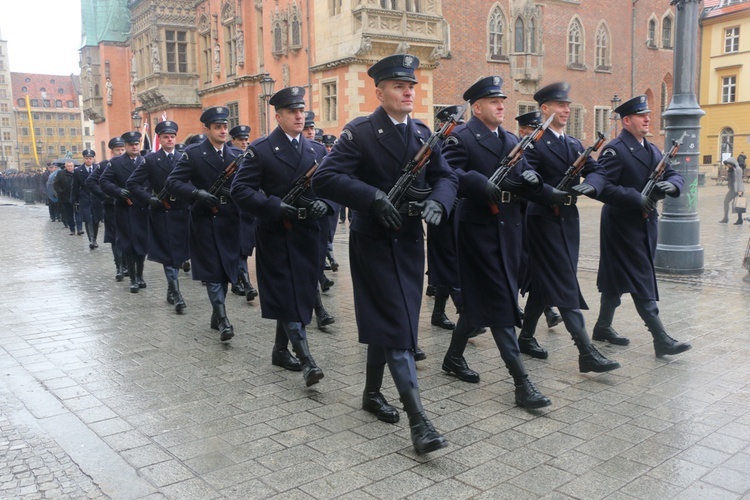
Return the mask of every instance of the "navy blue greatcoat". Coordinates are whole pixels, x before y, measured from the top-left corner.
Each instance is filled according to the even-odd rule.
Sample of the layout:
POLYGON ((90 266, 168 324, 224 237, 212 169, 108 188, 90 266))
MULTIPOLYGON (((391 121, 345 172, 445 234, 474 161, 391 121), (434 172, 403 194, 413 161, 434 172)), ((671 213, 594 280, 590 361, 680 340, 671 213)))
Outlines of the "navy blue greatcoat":
MULTIPOLYGON (((645 148, 628 131, 623 130, 620 135, 604 147, 599 159, 609 182, 604 194, 605 204, 602 210, 600 226, 600 257, 597 284, 600 292, 622 293, 632 293, 641 299, 659 300, 658 291, 653 262, 656 249, 658 232, 658 218, 656 209, 646 218, 642 217, 641 206, 641 192, 662 156, 657 147, 645 140, 645 148)), ((668 165, 662 179, 675 185, 680 193, 683 188, 683 177, 668 165)))
MULTIPOLYGON (((171 208, 167 210, 163 204, 156 208, 149 206, 150 220, 148 242, 148 259, 172 267, 179 267, 181 263, 189 259, 188 239, 190 222, 189 203, 168 194, 165 199, 171 208)), ((138 166, 131 175, 126 184, 134 199, 141 205, 147 205, 151 197, 159 194, 162 190, 167 177, 183 154, 175 151, 172 162, 163 150, 145 155, 145 161, 138 166)))
MULTIPOLYGON (((577 277, 580 237, 579 214, 576 205, 560 206, 557 216, 550 200, 552 189, 558 185, 568 168, 585 149, 578 139, 565 135, 564 143, 548 128, 539 141, 534 144, 534 148, 526 151, 525 156, 530 166, 542 176, 544 184, 540 193, 530 198, 526 214, 525 228, 529 249, 528 266, 522 289, 522 294, 532 290, 544 305, 575 309, 589 309, 581 293, 577 277)), ((581 172, 586 182, 596 189, 597 199, 601 198, 606 178, 600 165, 590 156, 581 172)), ((578 184, 577 178, 570 186, 578 184)))
MULTIPOLYGON (((522 224, 520 206, 517 200, 498 204, 499 214, 492 215, 485 193, 487 182, 504 158, 519 141, 514 135, 500 128, 498 136, 477 118, 473 117, 467 123, 456 128, 445 143, 443 153, 448 163, 455 171, 459 180, 459 195, 461 199, 455 216, 457 221, 457 256, 465 319, 473 326, 510 327, 520 324, 520 316, 518 310, 518 272, 521 258, 522 224)), ((508 179, 518 184, 522 183, 520 173, 530 168, 523 158, 513 168, 508 179)))
MULTIPOLYGON (((277 127, 270 135, 253 141, 249 147, 251 153, 243 162, 233 181, 231 194, 244 213, 256 217, 256 269, 262 314, 263 318, 308 324, 311 320, 321 263, 319 236, 320 228, 318 221, 306 220, 291 220, 291 229, 286 229, 280 215, 281 200, 288 193, 295 181, 305 174, 317 160, 319 164, 326 153, 324 145, 299 137, 299 153, 295 151, 283 130, 277 127)), ((310 188, 302 195, 310 201, 316 197, 310 188)), ((296 206, 305 206, 298 201, 296 206)))
MULTIPOLYGON (((102 202, 94 195, 86 184, 89 173, 85 165, 80 165, 74 169, 73 176, 73 183, 71 195, 71 203, 78 203, 83 222, 98 224, 103 218, 103 211, 102 202)), ((91 173, 93 173, 98 164, 93 164, 91 173)))
POLYGON ((92 194, 94 198, 98 199, 102 203, 104 214, 103 213, 104 226, 104 243, 116 244, 116 225, 115 218, 114 199, 103 192, 99 183, 102 173, 110 164, 109 160, 106 160, 95 165, 92 173, 85 179, 85 185, 92 194))
POLYGON ((126 153, 112 159, 109 166, 103 172, 100 179, 100 185, 103 192, 115 199, 115 221, 117 229, 116 246, 123 255, 131 254, 145 256, 148 250, 148 213, 147 205, 142 205, 133 200, 133 205, 129 206, 119 195, 121 189, 126 188, 126 182, 136 167, 145 161, 143 157, 138 155, 133 162, 126 153))
MULTIPOLYGON (((224 196, 216 214, 213 214, 210 208, 200 203, 193 203, 190 208, 191 216, 189 236, 189 245, 192 268, 192 276, 194 280, 218 283, 236 282, 239 264, 240 244, 240 227, 239 210, 230 197, 224 196)), ((166 179, 167 190, 176 197, 187 202, 192 201, 192 190, 197 189, 209 190, 235 157, 243 153, 239 148, 223 145, 223 161, 209 140, 205 140, 201 143, 189 145, 184 151, 180 160, 166 179)), ((231 184, 231 177, 223 186, 228 189, 231 184)))
MULTIPOLYGON (((319 196, 352 208, 355 212, 350 227, 349 255, 354 292, 354 302, 360 342, 395 349, 411 349, 417 345, 417 333, 424 279, 424 261, 423 224, 421 218, 403 215, 400 231, 391 231, 383 226, 368 213, 377 190, 388 193, 400 176, 404 166, 417 152, 430 135, 430 130, 421 122, 410 118, 408 122, 406 142, 385 111, 379 107, 370 116, 358 118, 347 124, 337 143, 322 163, 313 180, 313 186, 319 196)), ((418 186, 432 186, 432 192, 428 198, 442 204, 445 210, 444 217, 448 217, 453 206, 457 187, 457 179, 437 147, 430 156, 430 161, 419 175, 418 186)))

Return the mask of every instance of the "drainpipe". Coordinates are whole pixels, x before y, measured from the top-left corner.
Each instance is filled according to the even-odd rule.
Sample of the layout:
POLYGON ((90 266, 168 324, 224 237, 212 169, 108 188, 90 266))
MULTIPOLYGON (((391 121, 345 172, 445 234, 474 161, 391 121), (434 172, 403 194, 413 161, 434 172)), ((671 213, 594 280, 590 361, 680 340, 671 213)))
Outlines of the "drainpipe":
POLYGON ((632 20, 631 45, 632 43, 631 52, 631 91, 630 95, 633 96, 636 94, 635 86, 636 76, 636 10, 635 6, 638 0, 632 0, 632 20))

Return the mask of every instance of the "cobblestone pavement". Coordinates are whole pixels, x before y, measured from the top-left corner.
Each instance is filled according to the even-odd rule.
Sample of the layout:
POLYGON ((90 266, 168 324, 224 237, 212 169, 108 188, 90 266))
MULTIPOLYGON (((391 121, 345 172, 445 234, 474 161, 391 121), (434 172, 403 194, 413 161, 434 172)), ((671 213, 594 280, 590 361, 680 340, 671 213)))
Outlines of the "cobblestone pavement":
MULTIPOLYGON (((0 498, 92 497, 131 498, 552 498, 738 498, 750 496, 750 348, 746 339, 750 317, 750 287, 741 264, 750 233, 748 227, 718 224, 725 187, 707 186, 698 189, 706 272, 699 276, 660 276, 661 314, 671 336, 693 343, 693 350, 670 359, 655 359, 650 338, 627 297, 618 311, 614 326, 632 342, 626 347, 599 344, 603 353, 623 364, 621 369, 600 375, 578 374, 576 350, 561 326, 538 332, 539 341, 551 351, 549 360, 525 360, 532 378, 554 405, 531 413, 515 407, 512 384, 490 335, 479 336, 467 347, 466 359, 482 376, 481 384, 465 384, 439 370, 451 334, 429 325, 431 298, 424 301, 419 342, 429 359, 418 364, 424 404, 436 427, 446 435, 450 447, 422 458, 413 453, 405 417, 396 425, 382 423, 360 409, 365 350, 357 341, 348 271, 345 226, 340 225, 334 248, 342 270, 328 275, 337 282, 323 300, 337 322, 323 331, 310 327, 310 348, 326 376, 319 384, 306 389, 300 375, 270 365, 274 323, 261 319, 259 305, 231 295, 226 309, 238 335, 227 345, 208 326, 210 311, 204 289, 183 274, 182 289, 189 307, 180 317, 165 303, 166 286, 160 266, 146 262, 147 289, 131 295, 125 283, 116 283, 109 244, 90 252, 83 237, 70 237, 60 224, 50 222, 45 208, 0 197, 0 304, 0 498)), ((590 326, 597 314, 598 204, 583 200, 580 281, 591 310, 584 312, 590 326)), ((388 376, 383 393, 395 404, 398 396, 388 376)))

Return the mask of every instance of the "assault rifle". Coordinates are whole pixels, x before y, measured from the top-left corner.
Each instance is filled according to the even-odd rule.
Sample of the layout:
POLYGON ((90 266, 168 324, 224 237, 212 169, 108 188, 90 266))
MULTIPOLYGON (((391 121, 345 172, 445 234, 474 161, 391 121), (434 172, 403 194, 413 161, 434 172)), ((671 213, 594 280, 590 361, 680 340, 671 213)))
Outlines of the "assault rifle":
MULTIPOLYGON (((249 147, 240 155, 234 158, 212 185, 208 191, 210 194, 218 197, 221 190, 229 179, 236 171, 243 160, 251 154, 249 147)), ((218 208, 212 205, 211 211, 214 215, 218 212, 218 208)))
POLYGON ((388 194, 388 198, 397 210, 404 204, 406 195, 411 192, 410 188, 420 172, 429 162, 429 159, 434 149, 440 140, 445 140, 458 123, 458 121, 466 111, 469 104, 465 103, 458 107, 457 112, 448 119, 439 131, 435 131, 425 143, 421 147, 412 159, 408 161, 403 169, 400 177, 396 183, 391 189, 388 194))
POLYGON ((168 195, 167 191, 166 186, 158 193, 157 197, 164 207, 164 208, 168 210, 172 208, 167 199, 168 195))
MULTIPOLYGON (((292 187, 286 195, 282 198, 282 202, 293 206, 300 199, 302 195, 310 186, 312 177, 319 165, 316 159, 309 170, 295 181, 292 187)), ((306 218, 306 208, 301 207, 296 209, 298 210, 298 218, 302 219, 306 218)), ((286 229, 290 230, 292 226, 291 222, 288 218, 283 218, 283 222, 286 229)))
MULTIPOLYGON (((641 193, 643 195, 653 200, 653 194, 657 183, 660 182, 664 175, 666 168, 669 164, 669 160, 675 157, 679 148, 682 144, 687 133, 685 130, 679 140, 672 140, 672 146, 669 151, 664 154, 652 173, 651 173, 647 182, 641 193)), ((648 218, 650 211, 642 210, 643 218, 648 218)))
MULTIPOLYGON (((498 167, 488 180, 500 188, 503 182, 508 176, 512 168, 520 161, 525 150, 529 148, 531 144, 539 140, 556 115, 554 113, 542 124, 537 125, 533 131, 522 139, 514 147, 500 162, 498 167)), ((490 203, 490 210, 493 215, 498 214, 499 210, 495 203, 490 203)))

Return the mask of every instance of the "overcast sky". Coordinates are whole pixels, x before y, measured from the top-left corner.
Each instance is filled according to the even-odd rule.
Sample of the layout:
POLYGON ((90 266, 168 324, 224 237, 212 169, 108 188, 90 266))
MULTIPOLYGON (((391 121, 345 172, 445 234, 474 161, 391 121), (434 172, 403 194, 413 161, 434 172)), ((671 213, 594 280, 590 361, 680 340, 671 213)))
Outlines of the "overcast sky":
POLYGON ((80 0, 0 0, 0 38, 8 42, 8 54, 10 70, 14 72, 65 75, 81 73, 78 66, 81 37, 81 13, 80 0))

